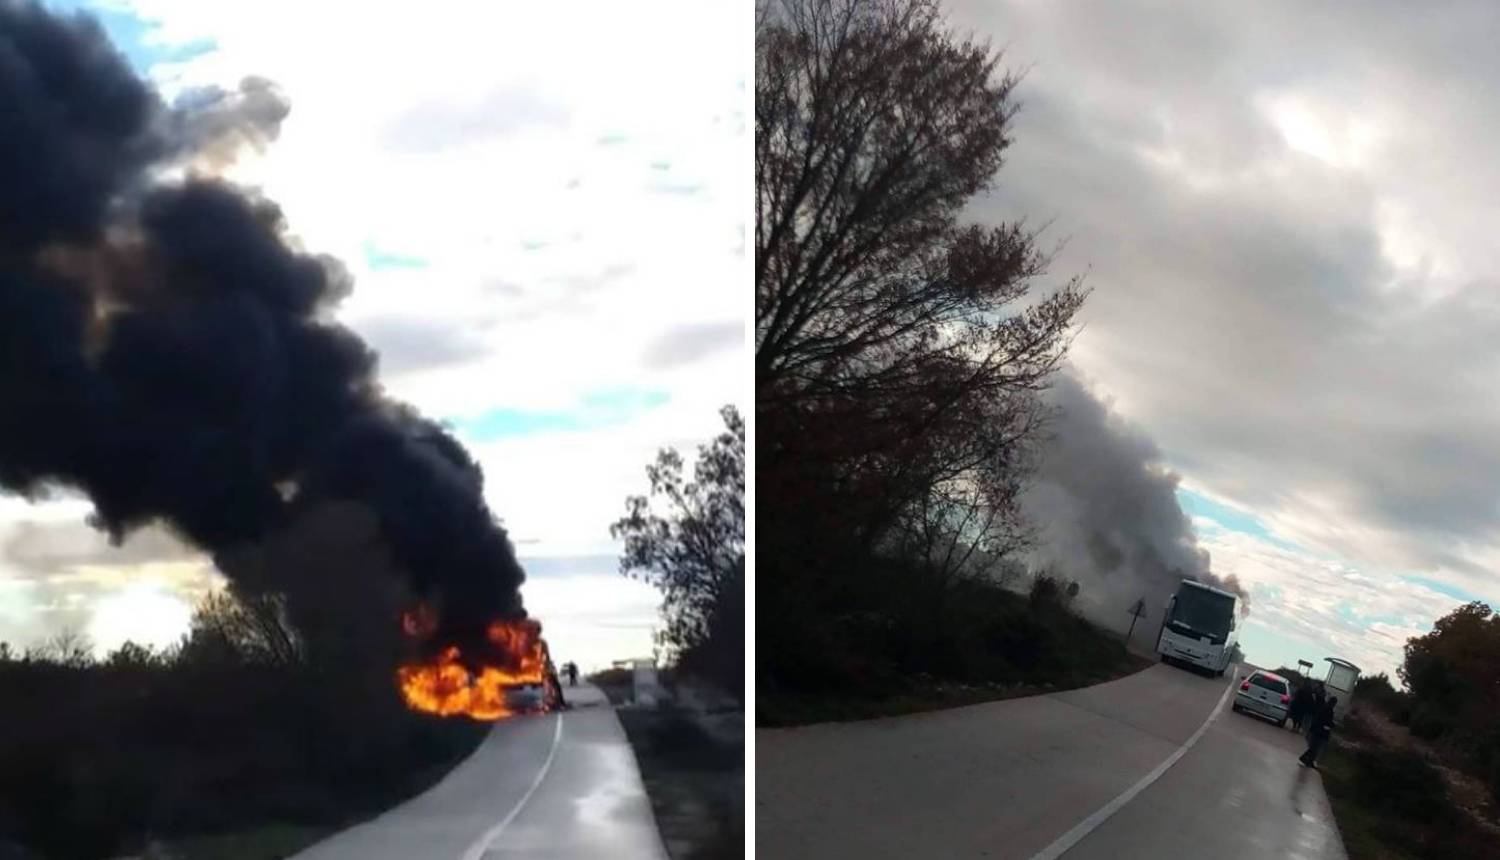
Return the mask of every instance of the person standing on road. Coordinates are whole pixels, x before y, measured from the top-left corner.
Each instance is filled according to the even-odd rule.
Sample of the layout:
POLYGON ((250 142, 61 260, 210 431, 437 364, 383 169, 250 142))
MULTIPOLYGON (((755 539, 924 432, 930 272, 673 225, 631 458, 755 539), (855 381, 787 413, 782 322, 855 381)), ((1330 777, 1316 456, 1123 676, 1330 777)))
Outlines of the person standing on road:
POLYGON ((566 710, 569 706, 563 694, 560 680, 546 643, 542 641, 542 648, 544 672, 543 684, 549 698, 553 700, 556 708, 566 710))
POLYGON ((568 677, 570 687, 576 687, 579 670, 577 664, 571 660, 565 664, 564 669, 565 673, 568 677))
POLYGON ((1318 686, 1313 686, 1303 718, 1303 733, 1310 741, 1312 736, 1311 729, 1316 720, 1316 716, 1320 713, 1324 705, 1324 690, 1318 686))
POLYGON ((1310 684, 1304 681, 1297 689, 1293 695, 1289 710, 1289 714, 1294 730, 1301 732, 1304 724, 1309 714, 1313 699, 1310 684))
POLYGON ((1338 701, 1336 696, 1329 696, 1311 718, 1309 732, 1309 747, 1298 760, 1305 766, 1316 769, 1316 757, 1331 736, 1334 721, 1335 707, 1338 701))

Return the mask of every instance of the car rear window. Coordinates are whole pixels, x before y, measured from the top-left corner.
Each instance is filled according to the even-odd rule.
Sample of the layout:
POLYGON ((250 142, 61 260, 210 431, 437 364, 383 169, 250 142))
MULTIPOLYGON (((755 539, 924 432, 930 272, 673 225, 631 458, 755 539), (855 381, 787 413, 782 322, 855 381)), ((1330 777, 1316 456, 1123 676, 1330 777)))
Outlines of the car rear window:
POLYGON ((1279 693, 1283 694, 1287 693, 1287 683, 1283 680, 1269 677, 1257 674, 1252 676, 1250 680, 1250 684, 1260 687, 1279 693))

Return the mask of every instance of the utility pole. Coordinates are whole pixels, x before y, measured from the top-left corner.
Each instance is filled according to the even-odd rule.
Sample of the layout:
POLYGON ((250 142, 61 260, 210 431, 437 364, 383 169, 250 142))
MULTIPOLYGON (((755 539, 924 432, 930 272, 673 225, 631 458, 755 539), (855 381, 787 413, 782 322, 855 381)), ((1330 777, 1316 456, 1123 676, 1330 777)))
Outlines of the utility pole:
POLYGON ((1136 603, 1131 606, 1129 611, 1133 615, 1129 630, 1127 633, 1127 645, 1130 640, 1134 627, 1139 619, 1144 616, 1145 612, 1144 603, 1144 598, 1140 598, 1136 603))

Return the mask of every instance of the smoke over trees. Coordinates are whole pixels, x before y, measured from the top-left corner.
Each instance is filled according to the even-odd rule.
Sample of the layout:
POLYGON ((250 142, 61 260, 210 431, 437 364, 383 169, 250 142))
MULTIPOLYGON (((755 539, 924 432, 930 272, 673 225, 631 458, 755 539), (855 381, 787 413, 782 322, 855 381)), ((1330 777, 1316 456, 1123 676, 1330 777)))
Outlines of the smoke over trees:
POLYGON ((1199 546, 1192 524, 1175 496, 1179 478, 1162 464, 1160 451, 1147 437, 1124 422, 1071 371, 1056 374, 1045 399, 1052 411, 1038 456, 1035 476, 1020 499, 1026 519, 1037 524, 1036 542, 1030 553, 1033 565, 1056 570, 1082 584, 1082 607, 1111 627, 1128 624, 1127 607, 1143 596, 1155 617, 1182 578, 1189 577, 1239 593, 1241 612, 1248 610, 1248 596, 1233 576, 1221 578, 1211 572, 1209 554, 1199 546))
MULTIPOLYGON (((483 500, 481 470, 460 444, 440 426, 384 396, 375 378, 376 356, 355 334, 333 321, 330 313, 352 284, 339 261, 299 249, 275 203, 205 172, 231 161, 236 151, 273 140, 288 107, 270 84, 252 77, 235 92, 198 90, 169 105, 135 75, 89 17, 56 15, 30 0, 0 0, 0 235, 0 488, 36 496, 55 486, 77 488, 93 500, 96 524, 120 541, 135 527, 158 520, 216 556, 265 538, 327 500, 354 501, 372 511, 412 594, 441 610, 444 638, 470 638, 493 618, 523 614, 518 588, 524 577, 508 540, 483 500)), ((294 601, 300 583, 280 582, 294 601)))
POLYGON ((974 225, 959 220, 970 200, 990 189, 1009 143, 1018 79, 999 70, 999 54, 947 30, 936 3, 925 0, 784 0, 761 5, 757 30, 756 109, 756 260, 757 558, 761 690, 871 689, 882 677, 925 675, 969 681, 1024 677, 1096 677, 1125 656, 1120 645, 1071 615, 1071 605, 1124 627, 1127 608, 1141 597, 1158 607, 1183 576, 1240 589, 1215 575, 1175 497, 1176 482, 1149 441, 1125 427, 1076 379, 1059 371, 1087 291, 1076 277, 1042 290, 1048 259, 1022 224, 974 225), (1029 603, 1007 589, 1026 566, 1036 571, 1029 603))

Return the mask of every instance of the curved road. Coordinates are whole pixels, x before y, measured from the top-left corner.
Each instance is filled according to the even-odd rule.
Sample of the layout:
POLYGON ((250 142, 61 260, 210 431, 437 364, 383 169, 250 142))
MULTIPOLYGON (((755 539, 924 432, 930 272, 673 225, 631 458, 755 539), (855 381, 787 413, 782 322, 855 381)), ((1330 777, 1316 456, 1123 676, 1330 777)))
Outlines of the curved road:
POLYGON ((498 860, 502 858, 545 858, 559 860, 610 857, 625 860, 665 860, 666 856, 631 748, 606 698, 596 687, 584 685, 566 690, 574 709, 547 715, 523 716, 498 722, 475 752, 428 792, 366 823, 342 832, 294 856, 293 860, 498 860))
POLYGON ((1203 677, 1172 666, 1160 665, 1095 687, 905 717, 760 732, 756 735, 756 851, 759 856, 782 858, 902 858, 919 856, 993 858, 1181 858, 1345 860, 1343 848, 1317 773, 1297 765, 1304 743, 1293 731, 1229 711, 1230 680, 1203 677))

